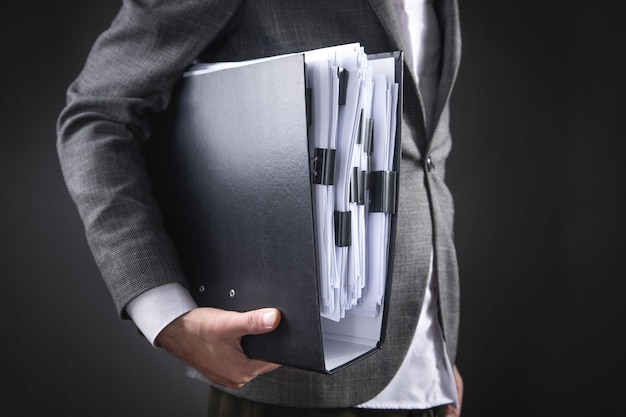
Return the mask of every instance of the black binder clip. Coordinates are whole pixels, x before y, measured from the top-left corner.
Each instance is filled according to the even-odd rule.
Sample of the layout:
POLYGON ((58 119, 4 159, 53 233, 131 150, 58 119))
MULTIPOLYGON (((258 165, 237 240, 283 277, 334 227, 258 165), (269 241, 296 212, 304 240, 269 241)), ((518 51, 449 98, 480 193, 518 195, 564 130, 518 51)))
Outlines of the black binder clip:
POLYGON ((337 75, 339 79, 339 94, 338 105, 345 105, 346 103, 347 86, 348 78, 348 71, 342 67, 337 67, 337 75))
POLYGON ((351 246, 351 211, 343 212, 335 211, 334 214, 335 244, 338 247, 347 247, 351 246))
POLYGON ((357 144, 361 144, 363 141, 365 117, 364 110, 365 109, 361 109, 359 114, 358 121, 357 131, 356 142, 357 144))
POLYGON ((397 183, 398 185, 397 171, 376 171, 369 174, 369 212, 380 212, 394 214, 396 213, 397 201, 397 183))
POLYGON ((367 174, 365 171, 361 171, 358 167, 353 167, 351 172, 350 195, 350 202, 355 203, 358 205, 364 205, 366 200, 367 178, 367 174))
POLYGON ((370 156, 373 151, 373 134, 374 122, 373 118, 366 118, 364 123, 363 132, 363 150, 370 156))
POLYGON ((313 177, 312 181, 314 184, 325 185, 334 185, 334 171, 336 150, 334 149, 314 148, 314 155, 312 165, 313 177))

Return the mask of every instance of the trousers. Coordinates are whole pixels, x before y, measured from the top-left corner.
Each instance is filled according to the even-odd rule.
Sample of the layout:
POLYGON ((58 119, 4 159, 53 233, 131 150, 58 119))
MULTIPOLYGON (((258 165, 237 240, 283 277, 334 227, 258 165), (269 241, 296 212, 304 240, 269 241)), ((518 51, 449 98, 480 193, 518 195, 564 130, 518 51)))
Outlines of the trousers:
POLYGON ((236 397, 210 386, 207 417, 445 417, 445 406, 436 407, 424 410, 393 410, 350 408, 304 408, 269 405, 236 397))

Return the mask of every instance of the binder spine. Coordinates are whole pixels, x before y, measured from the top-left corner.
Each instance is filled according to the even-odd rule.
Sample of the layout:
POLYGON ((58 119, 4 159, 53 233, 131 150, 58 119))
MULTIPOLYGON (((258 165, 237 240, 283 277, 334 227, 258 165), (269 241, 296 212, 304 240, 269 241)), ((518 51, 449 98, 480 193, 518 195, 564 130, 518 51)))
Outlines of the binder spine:
POLYGON ((369 212, 380 212, 394 214, 396 213, 397 201, 398 176, 396 171, 377 171, 369 173, 369 212))
POLYGON ((351 246, 351 211, 343 212, 335 211, 334 214, 335 243, 336 246, 341 247, 347 247, 351 246))
POLYGON ((306 88, 305 90, 306 112, 306 116, 307 126, 311 126, 312 122, 312 89, 310 88, 306 88))
POLYGON ((336 150, 334 149, 315 148, 312 166, 313 176, 312 180, 313 184, 324 185, 334 185, 334 180, 335 162, 336 150))

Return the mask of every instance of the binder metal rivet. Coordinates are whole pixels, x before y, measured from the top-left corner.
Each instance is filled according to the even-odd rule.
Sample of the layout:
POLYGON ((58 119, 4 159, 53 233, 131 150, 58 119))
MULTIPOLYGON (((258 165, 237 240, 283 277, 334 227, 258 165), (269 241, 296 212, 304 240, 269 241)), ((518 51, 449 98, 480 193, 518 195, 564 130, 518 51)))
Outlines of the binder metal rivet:
POLYGON ((200 285, 199 290, 200 292, 204 292, 205 290, 205 289, 204 285, 200 285))
POLYGON ((231 298, 235 296, 235 290, 233 289, 231 289, 229 293, 229 295, 231 298))

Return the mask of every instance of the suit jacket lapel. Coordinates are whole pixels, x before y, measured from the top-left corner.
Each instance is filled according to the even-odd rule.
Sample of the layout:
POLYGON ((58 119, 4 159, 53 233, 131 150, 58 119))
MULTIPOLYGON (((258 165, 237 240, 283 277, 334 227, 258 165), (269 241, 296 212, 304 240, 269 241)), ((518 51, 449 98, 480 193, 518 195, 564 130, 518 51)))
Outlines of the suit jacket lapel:
POLYGON ((392 41, 394 47, 398 49, 404 50, 404 46, 401 28, 395 14, 394 8, 392 4, 389 0, 369 0, 371 6, 377 15, 387 33, 392 41))
MULTIPOLYGON (((428 126, 428 140, 434 131, 442 111, 449 99, 458 69, 460 57, 460 33, 457 0, 433 0, 436 9, 441 27, 443 44, 442 49, 442 68, 436 103, 434 111, 433 126, 428 126)), ((393 46, 400 50, 406 50, 400 25, 397 19, 393 5, 389 0, 369 0, 371 6, 377 15, 392 42, 393 46)), ((417 86, 417 78, 411 67, 405 64, 405 73, 410 74, 411 89, 418 97, 421 110, 418 124, 424 127, 425 116, 423 102, 417 86)), ((409 80, 405 76, 405 83, 409 80)))
MULTIPOLYGON (((426 117, 422 98, 418 88, 417 79, 416 75, 410 65, 407 65, 405 59, 404 64, 404 83, 405 105, 404 109, 405 117, 409 122, 413 124, 426 136, 426 130, 425 121, 426 117), (417 104, 414 100, 410 100, 414 105, 407 106, 406 98, 411 97, 417 97, 417 104)), ((369 0, 371 6, 375 12, 391 41, 393 47, 397 50, 406 51, 407 47, 404 42, 402 34, 402 29, 398 20, 395 9, 392 2, 388 0, 369 0)), ((417 137, 415 137, 417 147, 420 148, 417 137)))
MULTIPOLYGON (((389 37, 392 41, 393 46, 398 50, 407 51, 407 46, 404 42, 403 31, 397 18, 395 9, 392 1, 386 0, 369 0, 372 7, 377 15, 389 37)), ((406 65, 405 68, 410 75, 412 83, 417 87, 417 77, 410 65, 406 65)))
POLYGON ((435 116, 433 125, 428 129, 431 135, 436 127, 440 116, 444 108, 449 101, 453 86, 459 69, 461 50, 461 42, 459 16, 457 0, 435 0, 434 4, 438 15, 441 27, 442 41, 442 66, 440 79, 435 107, 435 116))
MULTIPOLYGON (((388 0, 368 0, 377 15, 389 37, 395 50, 406 51, 408 46, 404 43, 403 31, 397 18, 396 11, 393 5, 393 2, 388 0)), ((417 88, 417 77, 410 65, 405 65, 405 72, 408 71, 412 85, 419 97, 419 92, 417 88)), ((421 95, 420 97, 420 104, 421 102, 421 95)))

